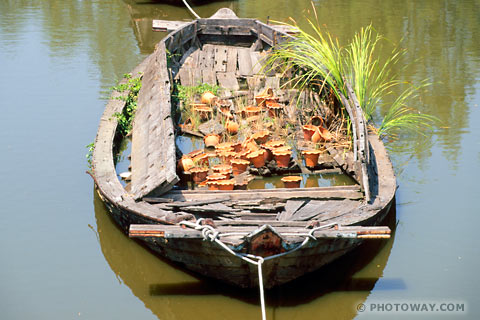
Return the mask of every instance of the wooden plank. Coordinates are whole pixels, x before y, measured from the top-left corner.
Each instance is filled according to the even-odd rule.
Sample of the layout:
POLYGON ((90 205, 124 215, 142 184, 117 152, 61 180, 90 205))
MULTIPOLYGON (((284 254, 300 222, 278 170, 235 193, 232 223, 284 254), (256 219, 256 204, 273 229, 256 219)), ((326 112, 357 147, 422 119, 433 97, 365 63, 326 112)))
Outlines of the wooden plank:
POLYGON ((170 81, 167 69, 166 53, 164 43, 160 42, 147 67, 142 80, 142 87, 139 93, 136 115, 133 125, 132 146, 131 158, 132 172, 131 192, 136 200, 147 195, 157 196, 168 190, 179 180, 176 174, 175 148, 173 124, 170 114, 171 105, 170 98, 170 81))
POLYGON ((250 54, 250 50, 247 48, 242 48, 237 50, 238 54, 238 71, 239 75, 244 76, 250 76, 253 74, 252 69, 252 63, 250 54))
MULTIPOLYGON (((228 196, 225 196, 214 199, 206 200, 191 201, 187 201, 171 202, 165 204, 166 206, 179 208, 183 207, 196 206, 211 204, 224 202, 225 201, 229 201, 231 198, 228 196)), ((161 198, 164 199, 166 198, 161 198)))
POLYGON ((252 73, 255 75, 260 74, 260 73, 262 70, 263 65, 262 56, 260 53, 260 52, 255 51, 251 51, 250 54, 251 61, 252 67, 252 73))
POLYGON ((234 90, 239 90, 239 86, 238 81, 234 73, 230 72, 225 73, 217 72, 216 74, 217 80, 220 86, 227 89, 234 90))
POLYGON ((214 61, 214 70, 217 72, 226 72, 227 66, 227 47, 223 46, 216 46, 214 50, 215 54, 214 61))
POLYGON ((299 200, 288 200, 285 205, 285 210, 277 215, 277 220, 282 221, 290 220, 297 210, 299 210, 306 202, 307 201, 299 200))
POLYGON ((167 32, 171 32, 183 27, 187 25, 190 22, 179 21, 159 20, 153 20, 152 23, 152 28, 154 31, 167 32))
POLYGON ((201 70, 202 74, 202 79, 203 83, 207 83, 212 85, 216 85, 217 84, 217 80, 215 71, 211 69, 203 69, 201 70))
POLYGON ((227 59, 226 72, 231 72, 236 73, 237 71, 237 61, 238 51, 236 47, 228 47, 227 50, 227 59))
MULTIPOLYGON (((129 236, 133 238, 150 237, 175 238, 180 238, 203 239, 202 231, 191 228, 185 228, 175 225, 157 225, 149 224, 145 225, 139 224, 130 224, 129 236)), ((369 230, 369 227, 358 227, 344 230, 332 228, 326 229, 321 229, 313 232, 313 235, 317 238, 356 238, 359 236, 376 235, 387 236, 389 235, 388 230, 378 229, 378 232, 374 232, 377 230, 369 230), (368 230, 369 233, 364 233, 368 230)), ((217 226, 216 230, 220 233, 244 233, 246 236, 255 232, 259 229, 254 226, 217 226)), ((290 237, 304 237, 308 234, 308 229, 297 227, 275 227, 275 231, 282 235, 282 233, 288 233, 288 236, 283 236, 286 240, 290 237)))
POLYGON ((213 204, 209 204, 200 206, 188 206, 182 207, 182 211, 183 211, 191 213, 206 214, 217 215, 227 213, 237 213, 241 211, 241 209, 235 209, 227 206, 221 203, 211 203, 213 204))
POLYGON ((347 188, 345 189, 329 187, 325 189, 321 188, 310 188, 306 191, 301 189, 285 189, 281 188, 275 189, 264 189, 252 191, 248 190, 218 191, 200 191, 178 190, 171 191, 161 197, 171 198, 177 201, 182 200, 184 201, 189 200, 212 199, 219 196, 225 195, 229 195, 232 200, 241 200, 264 199, 270 198, 286 200, 295 199, 363 199, 363 194, 358 191, 358 185, 357 189, 347 188))

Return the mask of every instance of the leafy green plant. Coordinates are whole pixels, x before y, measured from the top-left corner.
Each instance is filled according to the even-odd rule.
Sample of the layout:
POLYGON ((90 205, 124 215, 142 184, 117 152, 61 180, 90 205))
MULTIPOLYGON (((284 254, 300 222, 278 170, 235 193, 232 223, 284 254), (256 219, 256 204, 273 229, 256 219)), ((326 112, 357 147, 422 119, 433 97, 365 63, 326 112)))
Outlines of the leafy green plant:
POLYGON ((95 143, 93 142, 85 146, 88 150, 86 156, 87 162, 90 169, 92 168, 92 162, 93 154, 95 147, 95 143))
POLYGON ((129 74, 125 74, 124 76, 128 81, 117 85, 112 88, 114 90, 123 93, 127 95, 118 97, 118 99, 125 101, 125 106, 121 113, 119 112, 113 114, 117 118, 119 130, 120 130, 121 134, 125 136, 129 134, 132 128, 132 124, 135 114, 137 107, 138 94, 141 88, 141 76, 134 78, 129 74))
POLYGON ((207 83, 203 83, 196 86, 183 86, 179 84, 176 85, 175 96, 178 100, 182 101, 185 104, 193 103, 196 95, 199 95, 207 91, 211 91, 215 95, 217 95, 219 87, 218 85, 212 85, 207 83))

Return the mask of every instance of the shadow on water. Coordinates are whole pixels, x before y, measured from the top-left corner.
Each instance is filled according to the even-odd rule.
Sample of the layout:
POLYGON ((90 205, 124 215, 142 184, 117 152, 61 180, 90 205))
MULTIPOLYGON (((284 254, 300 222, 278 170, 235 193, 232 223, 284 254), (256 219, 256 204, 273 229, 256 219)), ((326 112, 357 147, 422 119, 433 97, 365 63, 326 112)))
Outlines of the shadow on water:
MULTIPOLYGON (((161 258, 135 241, 130 239, 118 228, 107 212, 98 195, 94 191, 94 206, 100 245, 105 258, 119 280, 129 287, 134 295, 140 299, 157 317, 164 319, 184 319, 201 318, 211 312, 213 302, 216 308, 235 311, 239 319, 255 317, 259 311, 259 302, 258 289, 240 289, 199 276, 161 258), (190 312, 185 309, 184 304, 188 304, 190 312)), ((296 314, 301 313, 308 317, 312 312, 308 306, 313 305, 324 314, 333 314, 338 311, 339 304, 348 307, 348 312, 341 318, 353 318, 356 314, 354 306, 366 299, 381 277, 389 257, 394 240, 396 215, 394 209, 388 214, 386 223, 393 231, 391 240, 374 240, 366 243, 355 250, 321 269, 280 287, 266 291, 267 314, 274 313, 276 319, 280 319, 294 308, 296 314)), ((382 279, 382 290, 400 290, 405 288, 401 279, 382 279)))

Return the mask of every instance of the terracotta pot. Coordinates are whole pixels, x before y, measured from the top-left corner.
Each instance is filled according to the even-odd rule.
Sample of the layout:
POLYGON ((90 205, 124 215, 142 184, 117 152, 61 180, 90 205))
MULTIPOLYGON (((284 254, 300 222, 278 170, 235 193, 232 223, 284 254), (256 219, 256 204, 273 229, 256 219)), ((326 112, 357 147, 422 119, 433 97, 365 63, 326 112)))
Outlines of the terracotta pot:
POLYGON ((267 105, 268 111, 268 115, 273 118, 279 117, 283 111, 284 108, 283 105, 276 103, 272 103, 271 105, 267 105))
POLYGON ((247 155, 251 153, 249 150, 243 150, 245 151, 238 152, 236 158, 239 159, 247 160, 247 155))
POLYGON ((227 121, 225 125, 225 127, 228 133, 234 135, 232 134, 237 134, 239 128, 239 124, 237 122, 231 121, 227 121))
POLYGON ((257 144, 261 144, 265 143, 268 139, 270 134, 269 130, 263 130, 258 132, 257 132, 252 135, 251 138, 253 138, 257 144))
POLYGON ((248 160, 257 168, 259 168, 265 165, 265 158, 264 156, 265 150, 261 149, 261 150, 254 151, 247 155, 247 160, 248 160))
POLYGON ((193 161, 196 165, 200 165, 204 166, 208 165, 208 161, 209 157, 207 154, 203 153, 200 154, 196 156, 192 159, 193 161))
POLYGON ((265 106, 267 107, 278 104, 280 98, 278 97, 270 97, 265 99, 265 106))
POLYGON ((251 161, 239 159, 232 159, 231 162, 232 169, 233 171, 233 175, 236 176, 246 171, 247 168, 251 161))
POLYGON ((219 190, 217 181, 207 181, 206 183, 208 187, 209 190, 219 190))
POLYGON ((283 140, 271 140, 265 143, 265 146, 273 148, 277 148, 285 145, 285 140, 281 139, 283 140))
POLYGON ((321 130, 320 132, 319 127, 316 127, 315 131, 311 138, 311 141, 315 143, 317 143, 323 140, 321 133, 321 130))
POLYGON ((179 127, 183 130, 192 130, 193 126, 192 119, 189 117, 183 124, 179 124, 179 127))
POLYGON ((330 131, 325 128, 321 127, 319 127, 319 131, 321 135, 323 140, 325 141, 329 141, 333 139, 333 135, 330 132, 330 131))
POLYGON ((314 134, 317 128, 318 127, 316 127, 312 125, 307 124, 302 127, 304 136, 304 140, 309 141, 313 140, 312 139, 313 134, 314 134))
POLYGON ((193 158, 199 155, 205 151, 202 149, 198 149, 193 151, 192 151, 185 156, 187 156, 191 158, 193 158))
POLYGON ((318 116, 314 116, 310 118, 309 124, 317 127, 322 126, 323 126, 324 122, 322 118, 323 117, 318 116))
POLYGON ((237 151, 237 153, 242 151, 242 144, 240 142, 236 142, 231 145, 231 146, 236 153, 237 151))
POLYGON ((219 190, 233 190, 234 186, 234 180, 221 180, 216 182, 217 185, 219 190))
POLYGON ((318 163, 319 155, 323 152, 320 150, 306 150, 302 152, 302 154, 305 159, 305 163, 307 167, 315 167, 318 163))
POLYGON ((201 96, 201 102, 205 104, 211 105, 216 101, 217 97, 210 91, 205 91, 201 96))
POLYGON ((184 172, 189 170, 194 167, 194 163, 192 159, 191 158, 187 156, 183 156, 178 162, 177 167, 179 170, 180 171, 184 172))
POLYGON ((268 88, 263 91, 263 92, 256 96, 255 95, 255 99, 257 106, 262 107, 266 104, 265 103, 266 99, 271 98, 273 98, 273 90, 270 88, 268 88))
POLYGON ((224 111, 220 109, 218 109, 218 113, 225 119, 229 120, 233 119, 233 115, 231 114, 229 110, 225 111, 224 111))
POLYGON ((206 120, 211 118, 213 114, 213 109, 205 104, 192 104, 193 112, 197 113, 199 116, 201 120, 206 120))
POLYGON ((233 152, 234 150, 233 146, 232 148, 232 143, 228 142, 224 143, 221 143, 216 146, 215 145, 215 150, 217 154, 217 155, 221 153, 228 152, 233 152))
POLYGON ((212 173, 206 177, 207 181, 215 181, 224 180, 229 178, 229 174, 216 173, 212 173))
POLYGON ((292 152, 288 150, 282 151, 283 150, 274 149, 273 151, 273 155, 277 165, 277 167, 282 168, 286 168, 289 166, 291 155, 292 152))
POLYGON ((207 168, 193 167, 195 168, 191 168, 190 171, 192 175, 192 179, 195 183, 199 183, 205 180, 208 174, 209 169, 207 168))
POLYGON ((239 190, 246 190, 248 185, 248 180, 245 180, 241 182, 235 182, 234 185, 234 189, 239 190))
POLYGON ((222 152, 218 152, 218 155, 221 159, 224 164, 230 165, 231 160, 238 154, 232 151, 220 151, 222 152))
POLYGON ((249 137, 251 138, 247 138, 242 144, 242 148, 251 152, 257 151, 259 150, 259 146, 258 146, 253 138, 254 137, 249 137))
POLYGON ((251 117, 258 116, 260 113, 262 109, 259 107, 251 106, 247 106, 242 112, 242 116, 245 118, 249 118, 251 117))
POLYGON ((302 181, 302 177, 298 176, 286 176, 281 179, 283 181, 285 188, 299 188, 300 186, 300 182, 302 181))
POLYGON ((232 171, 232 166, 230 165, 222 164, 220 165, 216 165, 212 167, 213 172, 215 173, 219 173, 229 175, 232 171))
POLYGON ((206 147, 215 147, 220 141, 220 136, 217 134, 213 134, 207 134, 204 138, 204 143, 206 147))
POLYGON ((230 112, 230 108, 232 104, 230 100, 218 99, 217 99, 215 103, 218 109, 219 110, 223 112, 230 112))
POLYGON ((271 161, 273 159, 273 155, 272 151, 275 149, 272 147, 266 146, 265 144, 261 146, 265 151, 264 158, 266 163, 271 161))

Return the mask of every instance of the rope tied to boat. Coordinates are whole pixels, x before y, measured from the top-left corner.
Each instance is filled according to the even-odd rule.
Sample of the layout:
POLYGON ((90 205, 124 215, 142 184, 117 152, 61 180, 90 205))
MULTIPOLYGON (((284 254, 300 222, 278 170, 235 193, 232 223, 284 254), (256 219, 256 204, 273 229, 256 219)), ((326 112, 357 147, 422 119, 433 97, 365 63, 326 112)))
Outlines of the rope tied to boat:
POLYGON ((201 19, 201 18, 190 6, 186 0, 182 0, 185 5, 189 10, 196 18, 197 19, 201 19))
MULTIPOLYGON (((310 240, 318 240, 313 233, 318 230, 338 225, 338 223, 332 223, 312 228, 308 233, 302 234, 294 234, 296 235, 305 236, 305 238, 301 244, 294 248, 285 252, 267 257, 263 257, 251 254, 239 253, 234 251, 228 246, 220 240, 220 236, 232 235, 233 233, 222 234, 210 225, 201 223, 206 219, 200 218, 195 223, 188 221, 184 221, 180 222, 180 225, 187 226, 199 231, 201 231, 204 241, 208 241, 215 242, 228 252, 249 263, 257 266, 260 295, 260 301, 262 312, 262 320, 266 320, 265 302, 264 297, 263 278, 262 265, 265 261, 274 259, 294 252, 305 246, 310 240)), ((249 233, 245 232, 243 233, 235 233, 235 235, 248 235, 249 233)), ((288 233, 283 235, 289 235, 288 233)))

